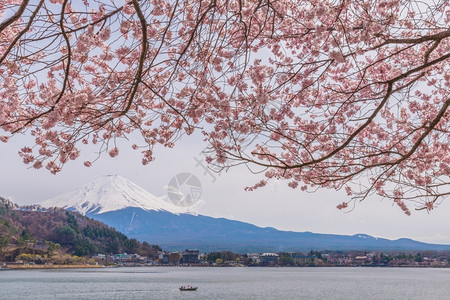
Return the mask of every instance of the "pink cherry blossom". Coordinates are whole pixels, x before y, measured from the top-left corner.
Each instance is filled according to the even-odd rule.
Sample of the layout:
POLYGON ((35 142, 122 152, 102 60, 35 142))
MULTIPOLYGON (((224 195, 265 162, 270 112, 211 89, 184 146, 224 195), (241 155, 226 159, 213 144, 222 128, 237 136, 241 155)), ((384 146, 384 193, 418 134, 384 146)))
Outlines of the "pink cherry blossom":
POLYGON ((348 203, 344 202, 343 202, 336 207, 339 209, 344 209, 348 207, 348 203))
POLYGON ((88 0, 77 2, 54 0, 41 2, 6 0, 0 6, 0 141, 7 142, 22 132, 31 132, 35 143, 26 145, 18 152, 25 163, 57 173, 70 160, 79 159, 81 148, 88 143, 114 158, 120 153, 115 142, 135 133, 140 134, 143 142, 132 149, 143 148, 142 163, 147 164, 154 160, 154 147, 175 147, 180 137, 189 138, 196 131, 203 135, 210 167, 219 170, 242 164, 261 173, 262 179, 248 190, 262 188, 271 180, 285 180, 288 186, 311 191, 321 187, 345 191, 348 198, 337 207, 344 210, 353 201, 360 201, 369 197, 388 198, 407 215, 413 209, 431 211, 450 193, 450 100, 448 92, 450 88, 450 38, 448 5, 436 2, 402 1, 272 1, 268 2, 228 0, 206 1, 126 0, 110 5, 88 0))
POLYGON ((113 148, 108 152, 111 157, 116 157, 119 153, 119 149, 116 147, 113 148))

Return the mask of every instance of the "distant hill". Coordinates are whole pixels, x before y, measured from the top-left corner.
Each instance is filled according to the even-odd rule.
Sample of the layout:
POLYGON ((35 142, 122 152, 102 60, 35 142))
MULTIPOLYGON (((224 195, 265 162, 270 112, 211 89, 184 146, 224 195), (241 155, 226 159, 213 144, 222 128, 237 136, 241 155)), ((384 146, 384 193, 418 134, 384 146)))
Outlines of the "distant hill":
POLYGON ((282 231, 271 228, 262 228, 248 223, 220 218, 184 213, 183 209, 158 198, 121 176, 114 175, 100 178, 74 191, 42 203, 43 206, 57 206, 83 213, 92 218, 103 222, 132 237, 142 241, 147 241, 158 244, 166 250, 183 250, 187 248, 196 248, 204 252, 226 250, 243 253, 250 252, 297 251, 322 250, 380 250, 387 251, 450 250, 450 245, 443 245, 429 244, 407 239, 392 240, 377 238, 365 234, 349 235, 318 234, 309 232, 298 232, 282 231))
POLYGON ((240 253, 258 252, 298 251, 321 250, 371 250, 394 251, 450 250, 450 245, 443 245, 429 244, 407 239, 390 240, 381 238, 377 238, 364 234, 359 234, 351 236, 345 235, 321 234, 306 232, 281 231, 273 228, 262 228, 248 223, 220 218, 213 218, 208 216, 183 214, 176 215, 168 212, 154 211, 147 211, 137 208, 126 208, 119 210, 89 216, 110 225, 132 237, 142 240, 150 240, 167 250, 181 250, 187 248, 197 248, 204 252, 227 250, 240 253))
POLYGON ((48 246, 52 245, 53 250, 57 249, 63 252, 80 256, 91 255, 95 253, 139 253, 146 256, 153 256, 161 248, 157 246, 139 242, 135 239, 130 239, 123 234, 105 224, 82 215, 78 213, 65 210, 60 208, 44 209, 38 206, 19 207, 8 200, 0 197, 0 260, 13 260, 16 255, 27 252, 27 247, 36 252, 35 244, 39 241, 43 252, 48 252, 48 246))

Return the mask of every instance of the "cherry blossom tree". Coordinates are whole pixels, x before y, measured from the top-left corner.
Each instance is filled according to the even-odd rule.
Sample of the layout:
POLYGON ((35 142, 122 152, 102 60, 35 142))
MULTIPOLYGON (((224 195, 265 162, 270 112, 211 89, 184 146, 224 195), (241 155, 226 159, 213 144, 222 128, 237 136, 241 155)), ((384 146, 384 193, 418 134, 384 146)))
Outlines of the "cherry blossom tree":
MULTIPOLYGON (((35 144, 19 150, 25 163, 57 173, 67 161, 77 159, 84 144, 96 144, 100 153, 108 152, 113 158, 120 153, 116 142, 136 131, 143 140, 131 147, 142 152, 144 165, 153 160, 153 147, 158 144, 171 148, 180 137, 200 131, 209 147, 208 161, 213 168, 225 168, 244 163, 252 172, 263 172, 264 179, 248 190, 263 186, 270 180, 285 179, 290 187, 311 190, 320 187, 345 189, 350 197, 337 208, 346 208, 349 203, 362 200, 374 194, 393 200, 408 215, 411 208, 430 210, 450 193, 450 94, 450 2, 446 0, 418 1, 392 0, 215 0, 129 0, 125 1, 3 0, 0 4, 0 140, 6 142, 15 134, 27 132, 33 136, 35 144)), ((88 168, 95 160, 83 162, 88 168)))

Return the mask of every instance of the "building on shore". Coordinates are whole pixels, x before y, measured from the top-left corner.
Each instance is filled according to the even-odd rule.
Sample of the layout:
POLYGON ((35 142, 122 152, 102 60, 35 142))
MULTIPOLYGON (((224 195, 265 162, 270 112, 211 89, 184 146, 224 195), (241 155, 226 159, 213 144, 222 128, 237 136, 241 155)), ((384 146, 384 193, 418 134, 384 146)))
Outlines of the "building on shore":
POLYGON ((185 249, 187 250, 183 251, 182 256, 181 263, 184 264, 198 264, 199 262, 199 250, 195 249, 185 249))
POLYGON ((262 265, 268 265, 277 264, 279 259, 279 255, 275 253, 262 253, 259 258, 261 266, 262 265))

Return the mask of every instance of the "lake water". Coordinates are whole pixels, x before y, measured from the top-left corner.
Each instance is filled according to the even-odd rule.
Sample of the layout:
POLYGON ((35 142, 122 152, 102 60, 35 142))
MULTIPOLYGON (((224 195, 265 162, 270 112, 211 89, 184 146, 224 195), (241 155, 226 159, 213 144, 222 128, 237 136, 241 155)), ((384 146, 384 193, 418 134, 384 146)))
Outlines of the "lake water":
POLYGON ((0 272, 0 299, 153 299, 275 299, 279 300, 292 299, 450 299, 450 269, 385 268, 238 268, 161 267, 150 267, 148 268, 115 268, 64 270, 12 270, 0 272), (180 285, 198 286, 198 291, 178 291, 180 285))

